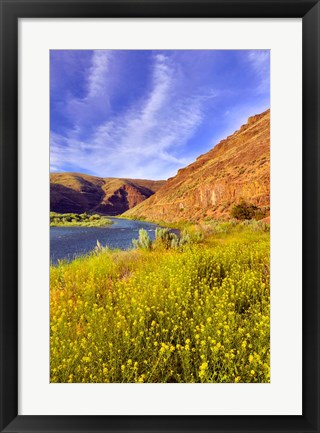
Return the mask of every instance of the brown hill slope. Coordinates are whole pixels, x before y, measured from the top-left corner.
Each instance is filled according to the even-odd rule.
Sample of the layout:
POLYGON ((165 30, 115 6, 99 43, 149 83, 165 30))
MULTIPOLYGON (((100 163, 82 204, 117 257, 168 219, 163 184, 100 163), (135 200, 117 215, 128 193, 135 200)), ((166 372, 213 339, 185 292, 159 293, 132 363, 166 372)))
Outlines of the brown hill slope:
POLYGON ((198 157, 196 161, 185 168, 178 171, 176 176, 169 179, 161 189, 154 195, 134 208, 126 212, 125 216, 141 218, 157 221, 163 220, 168 222, 201 220, 207 217, 229 217, 231 208, 234 204, 243 200, 261 207, 269 207, 270 203, 270 109, 260 114, 249 118, 247 123, 232 135, 223 140, 207 153, 198 157))
POLYGON ((164 185, 165 181, 140 180, 134 179, 101 178, 78 173, 51 173, 50 178, 50 210, 55 212, 64 213, 72 212, 76 213, 89 212, 95 212, 110 215, 118 215, 135 206, 154 194, 160 187, 164 185))

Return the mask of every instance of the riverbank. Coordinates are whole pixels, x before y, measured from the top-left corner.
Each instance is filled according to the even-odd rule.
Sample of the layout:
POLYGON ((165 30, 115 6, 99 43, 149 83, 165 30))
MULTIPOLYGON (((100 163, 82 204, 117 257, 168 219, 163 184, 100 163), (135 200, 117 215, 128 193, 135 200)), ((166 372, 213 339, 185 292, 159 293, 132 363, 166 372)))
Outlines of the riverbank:
POLYGON ((50 372, 51 382, 146 382, 150 383, 169 382, 208 382, 215 383, 238 382, 270 382, 270 332, 269 325, 270 289, 270 239, 268 228, 262 224, 245 222, 237 225, 227 224, 221 227, 197 229, 203 234, 181 244, 169 244, 156 240, 132 251, 114 251, 103 248, 86 257, 76 259, 70 263, 63 262, 51 268, 50 277, 51 303, 51 357, 50 372))
MULTIPOLYGON (((50 258, 52 264, 56 264, 62 260, 71 261, 77 257, 89 254, 97 245, 97 240, 103 247, 107 246, 111 250, 117 249, 126 250, 134 248, 132 240, 138 238, 140 229, 146 230, 153 241, 155 238, 155 231, 157 227, 156 224, 111 217, 107 217, 113 223, 105 227, 79 227, 71 226, 67 227, 63 226, 50 228, 50 258)), ((176 229, 174 232, 179 233, 176 229)))
POLYGON ((112 224, 112 221, 106 217, 96 214, 91 215, 86 213, 80 214, 71 213, 61 214, 54 212, 50 212, 50 227, 104 227, 112 224))

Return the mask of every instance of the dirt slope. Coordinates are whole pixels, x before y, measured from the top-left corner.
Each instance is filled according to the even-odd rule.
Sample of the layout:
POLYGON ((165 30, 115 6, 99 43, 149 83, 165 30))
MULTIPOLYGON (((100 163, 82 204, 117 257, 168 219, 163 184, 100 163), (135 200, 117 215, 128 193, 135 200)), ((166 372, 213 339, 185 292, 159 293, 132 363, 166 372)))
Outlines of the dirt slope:
POLYGON ((165 181, 140 180, 134 179, 101 178, 78 173, 52 173, 50 176, 50 207, 51 211, 62 213, 75 212, 73 213, 94 212, 111 215, 117 215, 122 213, 145 200, 156 192, 160 187, 164 185, 165 181))

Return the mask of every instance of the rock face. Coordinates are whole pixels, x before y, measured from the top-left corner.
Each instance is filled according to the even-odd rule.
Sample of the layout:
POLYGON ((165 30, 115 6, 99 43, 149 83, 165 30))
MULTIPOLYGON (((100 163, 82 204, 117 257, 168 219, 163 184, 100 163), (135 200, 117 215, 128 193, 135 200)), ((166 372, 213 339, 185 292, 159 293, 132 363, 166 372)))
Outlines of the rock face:
POLYGON ((56 212, 63 213, 67 213, 71 212, 75 213, 92 212, 109 215, 117 215, 122 213, 145 200, 156 192, 160 187, 164 185, 165 181, 139 180, 133 179, 101 178, 78 173, 52 173, 50 176, 50 210, 56 212))
POLYGON ((207 153, 198 157, 196 161, 185 168, 178 171, 176 176, 169 179, 157 193, 142 203, 126 212, 125 216, 144 218, 148 220, 172 222, 181 221, 199 221, 207 217, 222 218, 230 218, 230 211, 233 205, 243 200, 263 208, 268 209, 270 205, 270 109, 260 114, 249 118, 247 123, 232 135, 223 140, 207 153))

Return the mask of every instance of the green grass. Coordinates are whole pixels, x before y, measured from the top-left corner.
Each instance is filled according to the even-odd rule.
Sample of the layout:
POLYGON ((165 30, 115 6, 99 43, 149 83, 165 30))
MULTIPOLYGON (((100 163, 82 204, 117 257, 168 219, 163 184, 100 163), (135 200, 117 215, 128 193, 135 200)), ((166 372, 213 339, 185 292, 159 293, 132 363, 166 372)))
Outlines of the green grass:
POLYGON ((149 250, 112 251, 104 250, 93 253, 90 257, 79 258, 70 263, 63 262, 51 268, 51 382, 146 382, 150 383, 167 382, 270 382, 270 327, 269 319, 270 293, 269 255, 270 245, 268 227, 258 223, 244 223, 221 226, 213 223, 200 227, 191 227, 187 230, 201 231, 203 240, 199 243, 190 243, 177 248, 164 248, 162 244, 156 241, 149 250))
POLYGON ((61 226, 70 227, 74 226, 75 227, 104 227, 113 223, 111 220, 103 216, 96 214, 90 215, 86 213, 80 214, 71 213, 61 214, 53 212, 50 212, 50 226, 53 227, 61 226))

